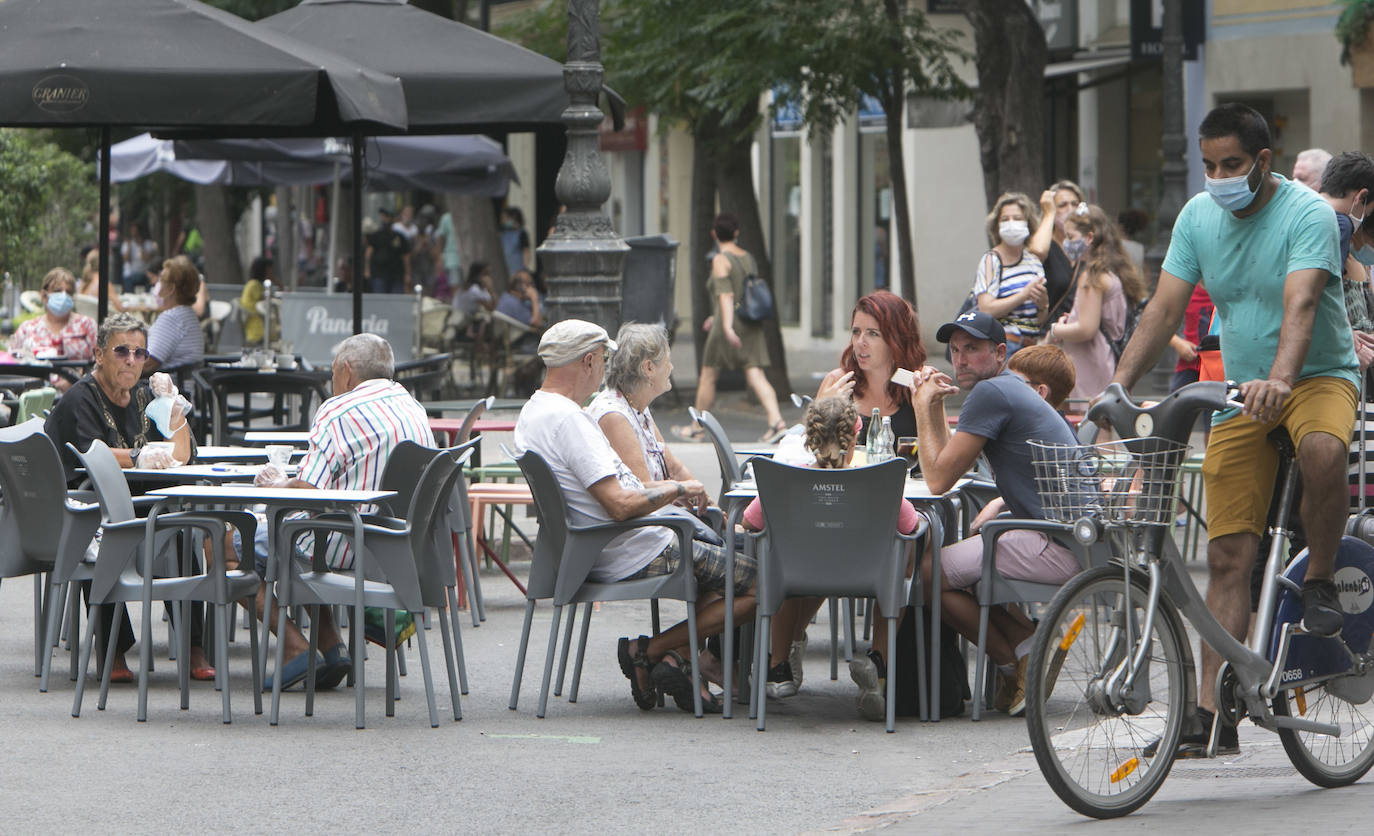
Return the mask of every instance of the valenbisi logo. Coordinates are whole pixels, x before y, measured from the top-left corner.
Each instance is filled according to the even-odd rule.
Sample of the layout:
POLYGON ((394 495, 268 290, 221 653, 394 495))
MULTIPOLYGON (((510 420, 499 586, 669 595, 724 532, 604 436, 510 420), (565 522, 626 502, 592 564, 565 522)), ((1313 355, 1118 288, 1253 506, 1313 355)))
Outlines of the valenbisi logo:
POLYGON ((1356 615, 1365 612, 1374 602, 1374 584, 1368 574, 1355 566, 1346 566, 1335 571, 1334 580, 1342 609, 1347 614, 1356 615))
POLYGON ((89 102, 91 95, 88 86, 80 79, 69 75, 53 75, 42 79, 32 88, 32 100, 39 109, 51 113, 69 113, 82 109, 89 102))

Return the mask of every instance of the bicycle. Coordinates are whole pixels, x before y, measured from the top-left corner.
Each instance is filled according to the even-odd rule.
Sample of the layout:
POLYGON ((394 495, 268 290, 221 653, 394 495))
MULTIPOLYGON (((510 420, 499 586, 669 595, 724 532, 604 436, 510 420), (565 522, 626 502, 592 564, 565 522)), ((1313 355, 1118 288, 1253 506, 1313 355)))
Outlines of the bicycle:
POLYGON ((1133 403, 1119 385, 1113 385, 1088 412, 1089 421, 1105 420, 1123 440, 1104 445, 1038 446, 1037 479, 1048 518, 1072 523, 1075 537, 1085 545, 1107 541, 1114 559, 1070 579, 1052 600, 1037 630, 1027 668, 1027 723, 1034 754, 1047 782, 1068 807, 1093 818, 1127 815, 1147 802, 1166 780, 1186 723, 1195 734, 1197 687, 1186 620, 1224 661, 1214 685, 1217 709, 1206 754, 1214 755, 1222 722, 1235 726, 1245 718, 1279 735, 1288 758, 1305 778, 1325 788, 1352 784, 1374 766, 1374 648, 1374 547, 1347 535, 1339 547, 1335 572, 1347 621, 1340 636, 1324 640, 1299 631, 1305 551, 1286 567, 1287 533, 1284 529, 1296 480, 1291 441, 1281 455, 1280 490, 1273 536, 1249 647, 1236 640, 1213 618, 1187 572, 1170 534, 1186 442, 1199 412, 1238 407, 1235 384, 1204 382, 1184 387, 1148 409, 1133 403))

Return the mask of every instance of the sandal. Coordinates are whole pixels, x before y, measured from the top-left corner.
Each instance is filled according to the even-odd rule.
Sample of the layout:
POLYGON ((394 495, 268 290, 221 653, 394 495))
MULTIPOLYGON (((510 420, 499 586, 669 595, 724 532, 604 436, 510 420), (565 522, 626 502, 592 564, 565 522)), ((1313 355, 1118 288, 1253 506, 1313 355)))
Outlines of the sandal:
POLYGON ((683 426, 681 425, 673 426, 671 431, 674 436, 683 441, 700 443, 707 440, 705 430, 699 425, 692 424, 683 426))
MULTIPOLYGON (((655 687, 662 693, 671 696, 678 707, 684 711, 695 713, 691 675, 691 667, 681 655, 675 651, 668 651, 663 660, 654 666, 652 675, 655 687)), ((703 683, 702 705, 703 713, 722 713, 723 707, 719 696, 715 694, 703 683)))
POLYGON ((785 421, 781 421, 769 428, 759 440, 759 443, 766 444, 770 444, 778 442, 787 432, 789 428, 785 421))
POLYGON ((632 655, 630 648, 631 639, 624 637, 620 638, 618 644, 618 657, 620 668, 630 682, 634 702, 642 710, 648 711, 656 707, 658 699, 654 686, 653 669, 644 649, 649 639, 642 634, 635 641, 635 650, 632 655), (641 670, 648 672, 649 686, 646 688, 642 687, 638 675, 641 670))

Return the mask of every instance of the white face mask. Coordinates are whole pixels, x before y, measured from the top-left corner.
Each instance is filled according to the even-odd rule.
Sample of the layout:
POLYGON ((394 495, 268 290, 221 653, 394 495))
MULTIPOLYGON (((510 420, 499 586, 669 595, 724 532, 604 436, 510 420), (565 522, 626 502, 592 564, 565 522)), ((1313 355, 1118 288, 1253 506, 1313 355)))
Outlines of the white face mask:
POLYGON ((1347 214, 1353 225, 1352 234, 1360 229, 1364 220, 1368 215, 1368 210, 1367 199, 1366 197, 1365 210, 1361 216, 1357 217, 1353 214, 1354 203, 1352 203, 1352 212, 1347 214))
POLYGON ((1023 244, 1029 236, 1029 228, 1027 222, 1023 220, 1011 220, 1001 222, 998 227, 999 238, 1004 242, 1016 246, 1023 244))

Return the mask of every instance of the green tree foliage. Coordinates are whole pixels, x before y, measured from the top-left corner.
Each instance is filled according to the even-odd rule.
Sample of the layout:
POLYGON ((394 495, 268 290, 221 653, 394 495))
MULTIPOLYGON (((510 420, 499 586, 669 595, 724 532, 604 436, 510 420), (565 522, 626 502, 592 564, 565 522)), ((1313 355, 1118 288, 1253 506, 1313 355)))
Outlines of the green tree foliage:
POLYGON ((59 149, 42 130, 0 129, 0 271, 11 273, 16 282, 27 288, 37 287, 46 271, 56 266, 77 268, 81 246, 94 236, 89 230, 89 223, 96 213, 97 197, 93 170, 76 157, 59 149))

